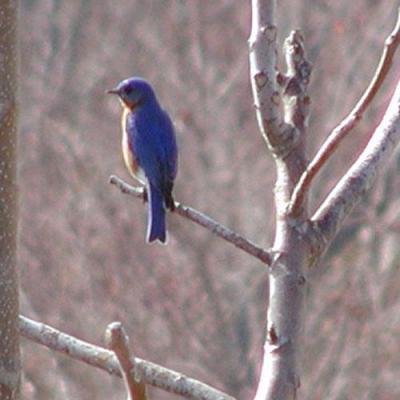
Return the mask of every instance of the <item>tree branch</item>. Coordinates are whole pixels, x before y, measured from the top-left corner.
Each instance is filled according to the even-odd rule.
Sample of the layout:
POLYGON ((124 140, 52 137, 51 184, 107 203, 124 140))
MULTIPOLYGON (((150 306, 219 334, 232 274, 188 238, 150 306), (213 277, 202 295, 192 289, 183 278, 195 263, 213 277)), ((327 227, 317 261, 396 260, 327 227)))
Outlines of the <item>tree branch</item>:
POLYGON ((285 124, 281 116, 280 109, 281 100, 277 85, 276 51, 277 29, 274 23, 275 17, 275 1, 266 1, 252 0, 252 26, 250 36, 248 41, 249 47, 250 77, 255 108, 259 127, 263 137, 268 145, 269 149, 275 154, 281 154, 287 147, 286 142, 293 140, 294 132, 293 127, 285 124))
POLYGON ((109 324, 106 330, 105 337, 106 344, 115 354, 119 362, 121 372, 128 395, 127 400, 147 400, 148 398, 145 385, 142 381, 136 369, 135 357, 130 356, 129 346, 129 339, 121 323, 119 322, 114 322, 109 324))
MULTIPOLYGON (((220 224, 206 215, 192 208, 179 203, 175 202, 175 213, 194 222, 210 231, 231 244, 258 259, 265 264, 270 265, 272 261, 271 253, 254 244, 245 238, 239 235, 228 228, 220 224)), ((134 187, 128 184, 116 176, 112 175, 109 180, 110 183, 118 187, 121 191, 123 193, 131 195, 144 200, 144 192, 142 187, 134 187)))
POLYGON ((334 152, 343 139, 354 129, 361 120, 365 111, 381 87, 392 65, 394 55, 400 42, 400 10, 399 8, 398 18, 394 29, 386 39, 382 55, 373 78, 368 87, 352 111, 331 133, 310 162, 302 175, 293 192, 291 202, 288 209, 292 212, 300 207, 313 179, 334 152))
MULTIPOLYGON (((113 375, 121 377, 121 373, 118 361, 113 352, 78 339, 57 330, 45 324, 36 322, 20 315, 19 320, 20 335, 26 338, 55 351, 65 354, 72 358, 101 369, 113 375)), ((190 399, 213 400, 234 400, 234 398, 201 382, 169 369, 139 358, 135 358, 134 362, 137 368, 138 374, 145 383, 167 391, 190 399)))
POLYGON ((303 39, 299 31, 293 31, 285 41, 285 51, 287 67, 287 73, 275 76, 276 44, 276 29, 274 23, 274 11, 276 2, 272 0, 252 0, 252 29, 249 41, 250 61, 250 75, 260 130, 274 155, 277 172, 277 178, 274 190, 274 200, 276 212, 276 225, 274 245, 273 249, 277 254, 270 268, 268 312, 263 362, 255 398, 257 400, 284 400, 296 398, 299 382, 297 367, 298 344, 304 295, 305 279, 302 272, 307 263, 309 248, 298 229, 307 212, 304 204, 295 215, 288 214, 288 206, 294 186, 303 172, 306 164, 304 154, 309 101, 307 89, 312 67, 305 57, 303 39), (282 100, 283 107, 283 118, 277 111, 282 100), (278 83, 282 93, 275 91, 278 83))
POLYGON ((400 140, 400 81, 399 81, 388 108, 381 122, 375 131, 364 150, 356 161, 331 192, 313 216, 311 220, 316 232, 324 240, 324 246, 320 251, 326 250, 327 246, 333 239, 342 225, 344 220, 361 198, 364 193, 371 187, 379 170, 388 159, 397 144, 400 140))

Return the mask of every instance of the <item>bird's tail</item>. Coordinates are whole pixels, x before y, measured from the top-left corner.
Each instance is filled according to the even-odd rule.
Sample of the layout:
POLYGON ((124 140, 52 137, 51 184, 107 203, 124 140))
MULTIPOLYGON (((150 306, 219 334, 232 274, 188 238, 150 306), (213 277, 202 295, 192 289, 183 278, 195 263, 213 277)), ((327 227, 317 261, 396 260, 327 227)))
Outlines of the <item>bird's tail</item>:
POLYGON ((148 188, 148 217, 147 238, 147 242, 150 243, 158 239, 161 243, 166 244, 167 239, 166 224, 166 213, 164 203, 164 199, 162 193, 150 184, 148 188))

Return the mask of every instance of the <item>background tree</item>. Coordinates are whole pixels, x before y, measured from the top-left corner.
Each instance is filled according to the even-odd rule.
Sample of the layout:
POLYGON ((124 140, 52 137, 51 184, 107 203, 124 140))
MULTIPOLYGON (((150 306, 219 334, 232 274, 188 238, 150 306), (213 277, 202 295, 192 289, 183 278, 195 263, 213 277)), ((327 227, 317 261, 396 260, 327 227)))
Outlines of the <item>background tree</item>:
POLYGON ((15 1, 9 0, 0 2, 0 140, 0 290, 0 398, 5 400, 17 398, 19 392, 20 372, 19 335, 17 321, 19 311, 18 292, 18 279, 16 269, 17 212, 16 173, 16 145, 17 105, 16 101, 17 67, 16 45, 17 41, 17 5, 15 1))
MULTIPOLYGON (((145 214, 141 204, 121 195, 106 183, 111 172, 127 177, 121 161, 117 106, 103 96, 103 91, 130 74, 144 75, 155 84, 163 102, 174 116, 180 139, 181 159, 176 198, 197 208, 265 247, 271 245, 274 228, 272 205, 273 161, 267 153, 257 128, 247 68, 250 5, 242 2, 182 1, 148 2, 122 1, 116 6, 88 1, 61 2, 46 0, 39 2, 22 1, 22 103, 20 176, 21 180, 21 256, 23 313, 80 337, 101 342, 103 329, 110 320, 121 319, 129 333, 133 332, 137 354, 201 379, 242 399, 252 395, 258 379, 265 321, 266 273, 261 264, 202 230, 177 218, 170 218, 171 238, 168 248, 142 246, 145 214)), ((305 324, 307 342, 303 357, 304 373, 302 386, 309 388, 308 399, 345 396, 359 398, 396 397, 400 390, 396 382, 396 323, 398 267, 398 223, 396 191, 398 185, 397 166, 395 157, 373 193, 365 198, 334 245, 323 266, 313 273, 319 285, 311 285, 305 324)), ((311 84, 310 151, 313 155, 328 131, 349 111, 372 75, 384 41, 394 22, 397 6, 393 2, 343 1, 327 4, 310 0, 301 2, 282 1, 278 12, 278 43, 296 26, 305 32, 308 54, 314 68, 311 84)), ((99 372, 25 344, 25 392, 32 398, 68 398, 117 397, 122 384, 101 375, 103 384, 99 388, 99 372), (38 363, 53 367, 37 370, 38 363)), ((367 139, 357 133, 372 132, 386 106, 398 69, 397 65, 377 102, 318 180, 309 207, 315 207, 353 160, 367 139)))

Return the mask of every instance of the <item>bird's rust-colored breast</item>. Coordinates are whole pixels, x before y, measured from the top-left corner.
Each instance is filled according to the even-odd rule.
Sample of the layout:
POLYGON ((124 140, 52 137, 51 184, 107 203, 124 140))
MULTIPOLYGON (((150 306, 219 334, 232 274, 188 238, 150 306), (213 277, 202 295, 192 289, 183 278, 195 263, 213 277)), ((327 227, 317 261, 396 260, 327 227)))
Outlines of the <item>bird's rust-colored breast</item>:
POLYGON ((122 117, 122 148, 123 158, 126 166, 132 177, 143 183, 143 174, 141 171, 134 153, 134 149, 129 137, 127 130, 127 118, 130 111, 128 108, 124 108, 124 111, 122 117))

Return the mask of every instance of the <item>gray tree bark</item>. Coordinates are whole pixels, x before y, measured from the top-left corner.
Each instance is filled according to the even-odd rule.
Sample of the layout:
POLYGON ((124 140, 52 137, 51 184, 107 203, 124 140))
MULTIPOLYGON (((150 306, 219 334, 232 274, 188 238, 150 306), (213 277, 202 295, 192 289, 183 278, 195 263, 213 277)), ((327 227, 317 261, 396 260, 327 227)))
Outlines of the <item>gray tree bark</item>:
POLYGON ((0 4, 0 311, 0 399, 15 399, 19 397, 20 369, 19 337, 18 322, 19 305, 18 298, 18 279, 16 267, 17 200, 16 181, 16 152, 17 118, 16 90, 17 82, 16 76, 17 68, 17 0, 2 0, 0 4))

